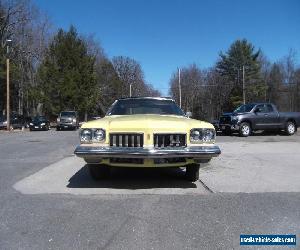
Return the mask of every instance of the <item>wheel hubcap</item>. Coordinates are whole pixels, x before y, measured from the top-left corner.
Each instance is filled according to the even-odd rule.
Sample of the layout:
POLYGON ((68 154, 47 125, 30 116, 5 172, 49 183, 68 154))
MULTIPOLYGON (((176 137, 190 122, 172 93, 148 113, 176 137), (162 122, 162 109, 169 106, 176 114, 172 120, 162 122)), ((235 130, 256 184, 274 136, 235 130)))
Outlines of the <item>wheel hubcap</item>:
POLYGON ((291 135, 292 134, 295 132, 295 128, 293 124, 289 124, 288 127, 288 131, 291 135))
POLYGON ((248 135, 250 131, 250 130, 249 126, 245 125, 242 127, 242 132, 244 135, 248 135))

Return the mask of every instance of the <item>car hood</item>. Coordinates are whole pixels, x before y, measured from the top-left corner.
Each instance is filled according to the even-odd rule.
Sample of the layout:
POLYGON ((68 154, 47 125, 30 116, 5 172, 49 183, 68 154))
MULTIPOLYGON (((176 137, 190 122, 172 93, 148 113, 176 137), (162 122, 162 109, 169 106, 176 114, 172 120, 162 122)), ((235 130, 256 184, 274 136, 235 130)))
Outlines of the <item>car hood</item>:
POLYGON ((31 123, 36 126, 38 126, 42 124, 42 123, 46 123, 46 121, 32 121, 31 123))
POLYGON ((240 113, 234 112, 225 112, 227 113, 223 113, 222 116, 234 116, 241 115, 249 113, 250 112, 238 112, 240 113))
POLYGON ((148 114, 146 115, 125 115, 111 116, 107 116, 102 119, 88 122, 83 124, 81 128, 103 128, 109 132, 167 132, 180 132, 185 133, 193 128, 215 128, 209 123, 181 116, 167 115, 156 115, 148 114))

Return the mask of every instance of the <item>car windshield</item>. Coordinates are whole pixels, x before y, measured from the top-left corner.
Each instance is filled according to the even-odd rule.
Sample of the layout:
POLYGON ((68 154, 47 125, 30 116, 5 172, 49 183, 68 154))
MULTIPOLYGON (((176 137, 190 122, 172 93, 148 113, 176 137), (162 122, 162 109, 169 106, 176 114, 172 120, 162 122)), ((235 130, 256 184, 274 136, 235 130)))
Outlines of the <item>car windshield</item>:
POLYGON ((42 122, 46 121, 46 118, 43 116, 38 116, 34 117, 33 121, 36 122, 42 122))
POLYGON ((61 116, 76 116, 76 112, 70 111, 63 111, 65 112, 61 112, 61 116))
POLYGON ((146 114, 150 114, 171 115, 183 116, 185 115, 183 111, 177 106, 175 102, 171 100, 153 99, 146 99, 140 98, 142 99, 126 99, 118 100, 110 109, 107 114, 108 115, 123 115, 146 114))
POLYGON ((6 116, 0 116, 0 122, 6 121, 6 116))
POLYGON ((238 108, 234 110, 234 114, 235 113, 250 112, 252 110, 255 105, 256 104, 245 104, 238 107, 238 108))

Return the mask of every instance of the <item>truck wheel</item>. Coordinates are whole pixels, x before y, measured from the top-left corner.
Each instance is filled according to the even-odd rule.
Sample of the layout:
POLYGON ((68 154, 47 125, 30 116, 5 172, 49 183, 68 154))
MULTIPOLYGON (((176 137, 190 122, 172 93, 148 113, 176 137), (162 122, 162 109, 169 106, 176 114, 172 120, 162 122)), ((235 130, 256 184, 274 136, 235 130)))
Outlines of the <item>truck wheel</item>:
POLYGON ((239 131, 239 135, 242 137, 248 137, 251 133, 251 127, 249 123, 245 122, 241 123, 239 131))
POLYGON ((200 165, 198 164, 190 164, 186 166, 186 170, 185 177, 188 181, 195 182, 199 179, 199 171, 200 165))
POLYGON ((287 135, 292 135, 296 132, 296 128, 295 124, 291 121, 288 121, 286 124, 285 131, 287 135))
POLYGON ((102 164, 87 164, 91 177, 95 180, 101 180, 106 178, 109 177, 110 173, 110 169, 109 166, 102 164))

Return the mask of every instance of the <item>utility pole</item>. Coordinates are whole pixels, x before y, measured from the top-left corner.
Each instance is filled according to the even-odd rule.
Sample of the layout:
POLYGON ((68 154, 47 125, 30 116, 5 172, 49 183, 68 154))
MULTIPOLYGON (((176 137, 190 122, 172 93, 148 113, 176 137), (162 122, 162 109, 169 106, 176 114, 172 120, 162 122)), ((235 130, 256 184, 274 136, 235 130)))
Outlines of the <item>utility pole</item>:
POLYGON ((243 72, 243 104, 247 103, 246 102, 245 98, 246 100, 245 91, 245 67, 243 64, 242 68, 243 72))
POLYGON ((7 105, 6 109, 7 123, 7 131, 10 131, 10 90, 9 73, 9 62, 10 64, 9 57, 9 42, 10 44, 11 40, 6 40, 7 44, 7 57, 6 61, 7 69, 6 73, 7 87, 7 105))
POLYGON ((178 69, 178 77, 179 91, 179 97, 180 109, 182 105, 181 88, 181 71, 179 67, 178 69))
POLYGON ((132 83, 130 83, 130 97, 132 97, 132 83))

